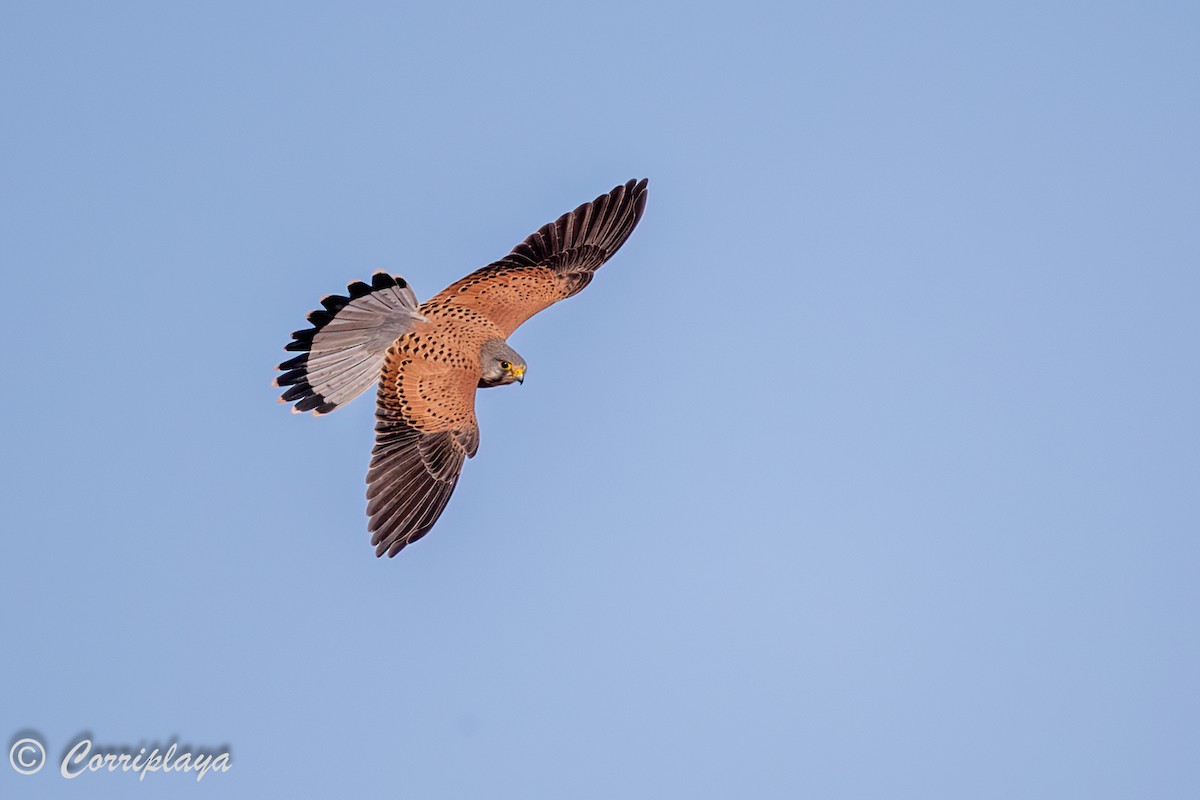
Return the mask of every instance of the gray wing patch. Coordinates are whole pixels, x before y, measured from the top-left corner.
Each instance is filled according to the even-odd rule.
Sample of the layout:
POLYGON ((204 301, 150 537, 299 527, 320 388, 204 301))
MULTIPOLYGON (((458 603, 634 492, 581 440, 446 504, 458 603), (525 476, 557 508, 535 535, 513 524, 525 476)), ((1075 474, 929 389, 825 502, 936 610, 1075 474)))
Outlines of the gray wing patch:
POLYGON ((276 379, 275 385, 290 387, 281 395, 280 402, 294 402, 293 412, 313 411, 317 415, 331 411, 356 397, 377 381, 387 350, 394 341, 424 319, 417 311, 418 300, 404 279, 379 271, 372 276, 371 285, 357 280, 348 286, 348 296, 330 295, 320 300, 324 308, 310 313, 307 319, 314 327, 293 333, 286 350, 301 351, 301 355, 277 365, 285 373, 276 379))

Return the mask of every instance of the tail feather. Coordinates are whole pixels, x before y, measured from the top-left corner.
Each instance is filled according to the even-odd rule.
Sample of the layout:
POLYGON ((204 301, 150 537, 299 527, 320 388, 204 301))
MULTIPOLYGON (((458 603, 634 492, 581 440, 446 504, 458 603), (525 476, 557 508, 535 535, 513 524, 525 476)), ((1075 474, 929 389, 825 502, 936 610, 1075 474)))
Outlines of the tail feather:
POLYGON ((285 349, 301 353, 277 366, 283 374, 276 378, 275 385, 287 388, 281 396, 281 402, 294 403, 293 412, 313 411, 317 415, 328 413, 356 397, 376 382, 387 350, 394 341, 424 319, 417 311, 418 300, 403 278, 378 270, 370 283, 354 281, 347 288, 348 296, 328 295, 320 300, 322 308, 310 313, 307 318, 313 327, 295 332, 285 349))

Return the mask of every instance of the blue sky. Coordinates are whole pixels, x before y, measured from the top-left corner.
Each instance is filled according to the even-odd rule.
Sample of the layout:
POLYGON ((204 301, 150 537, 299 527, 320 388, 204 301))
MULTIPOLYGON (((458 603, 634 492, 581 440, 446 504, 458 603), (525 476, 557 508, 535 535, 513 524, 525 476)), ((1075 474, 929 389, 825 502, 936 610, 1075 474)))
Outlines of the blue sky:
POLYGON ((431 797, 1195 798, 1200 791, 1200 630, 1198 297, 1200 293, 1200 11, 1187 4, 612 4, 4 4, 0 16, 0 248, 5 286, 2 493, 0 731, 44 738, 52 765, 26 778, 0 763, 0 795, 120 797, 141 789, 130 775, 57 776, 61 752, 84 732, 107 746, 171 741, 232 749, 234 769, 198 783, 180 775, 148 775, 155 797, 365 796, 431 797), (583 294, 536 317, 510 339, 530 364, 526 384, 480 395, 481 446, 436 530, 393 560, 375 560, 365 528, 363 482, 373 434, 369 398, 320 419, 289 415, 268 384, 288 338, 321 296, 382 268, 407 277, 422 298, 497 257, 541 224, 631 177, 650 178, 649 208, 636 234, 583 294))

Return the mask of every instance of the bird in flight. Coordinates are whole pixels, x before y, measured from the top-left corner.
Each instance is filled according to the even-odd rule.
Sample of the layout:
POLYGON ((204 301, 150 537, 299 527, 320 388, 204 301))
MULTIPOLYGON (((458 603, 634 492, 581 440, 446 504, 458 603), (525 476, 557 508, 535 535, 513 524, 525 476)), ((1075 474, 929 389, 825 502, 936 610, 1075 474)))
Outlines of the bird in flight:
POLYGON ((307 318, 312 327, 295 332, 285 348, 300 354, 280 365, 275 385, 286 387, 279 402, 294 403, 292 411, 323 415, 346 403, 377 382, 376 439, 366 480, 368 525, 377 556, 393 556, 432 529, 452 494, 466 458, 475 456, 480 438, 474 409, 476 390, 523 381, 527 363, 505 341, 525 320, 554 303, 579 293, 630 235, 643 214, 647 196, 647 180, 627 182, 537 230, 502 259, 473 272, 420 305, 405 279, 378 270, 368 282, 350 282, 347 296, 328 294, 307 318))

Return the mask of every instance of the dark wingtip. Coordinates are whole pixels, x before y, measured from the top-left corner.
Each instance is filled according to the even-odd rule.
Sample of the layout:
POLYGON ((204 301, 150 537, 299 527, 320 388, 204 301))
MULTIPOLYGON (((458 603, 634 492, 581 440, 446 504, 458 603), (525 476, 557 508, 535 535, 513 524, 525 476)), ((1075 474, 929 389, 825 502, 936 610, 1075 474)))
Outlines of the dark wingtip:
POLYGON ((648 178, 644 178, 639 181, 631 180, 627 182, 626 186, 631 197, 634 207, 634 227, 640 220, 645 208, 648 192, 648 178))
POLYGON ((593 203, 602 205, 610 214, 616 209, 628 208, 628 204, 633 205, 633 222, 628 226, 630 231, 636 226, 641 217, 645 207, 648 190, 648 178, 631 179, 622 184, 615 187, 609 192, 596 198, 593 203), (607 205, 611 200, 612 206, 607 205))
POLYGON ((645 200, 648 190, 648 178, 644 178, 639 181, 635 182, 631 180, 630 183, 633 185, 630 190, 635 197, 635 202, 639 202, 644 206, 645 200))
POLYGON ((616 187, 611 191, 605 194, 612 194, 619 190, 623 190, 623 192, 631 195, 645 193, 648 185, 648 178, 631 179, 616 187))

